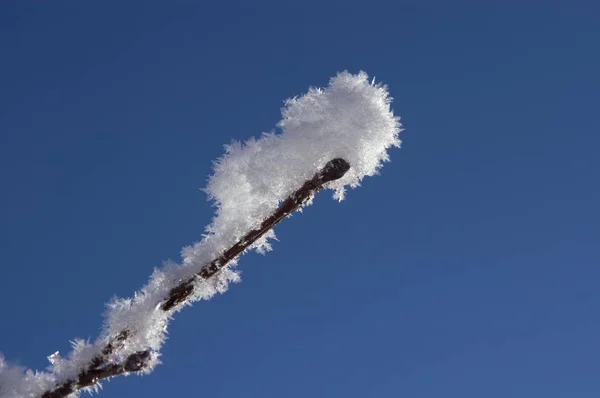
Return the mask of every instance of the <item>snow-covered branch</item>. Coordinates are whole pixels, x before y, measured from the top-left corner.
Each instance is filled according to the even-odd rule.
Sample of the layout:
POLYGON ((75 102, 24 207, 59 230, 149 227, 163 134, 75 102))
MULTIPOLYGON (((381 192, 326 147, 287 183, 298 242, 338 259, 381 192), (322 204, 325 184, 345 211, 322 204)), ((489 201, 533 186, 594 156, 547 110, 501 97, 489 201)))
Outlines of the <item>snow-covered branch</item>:
POLYGON ((312 88, 303 96, 287 100, 278 127, 281 131, 263 134, 260 139, 251 139, 244 144, 235 142, 226 147, 226 154, 216 162, 206 192, 216 205, 217 213, 201 241, 182 250, 181 264, 169 262, 152 274, 148 283, 131 298, 114 300, 109 303, 102 332, 94 343, 75 339, 72 351, 65 358, 56 353, 49 357, 51 364, 46 372, 35 372, 8 365, 0 355, 0 398, 34 397, 51 398, 75 396, 81 391, 97 389, 101 380, 127 373, 148 373, 159 363, 160 349, 164 342, 167 326, 174 313, 200 299, 208 299, 227 290, 229 283, 239 281, 239 275, 235 268, 239 255, 250 249, 263 252, 271 249, 268 239, 275 236, 272 229, 282 219, 311 202, 315 193, 323 188, 332 189, 337 200, 343 199, 346 186, 357 187, 363 178, 377 173, 383 161, 388 161, 387 150, 392 146, 399 146, 400 123, 390 110, 390 99, 386 87, 370 81, 364 72, 354 75, 344 72, 334 77, 326 89, 312 88))

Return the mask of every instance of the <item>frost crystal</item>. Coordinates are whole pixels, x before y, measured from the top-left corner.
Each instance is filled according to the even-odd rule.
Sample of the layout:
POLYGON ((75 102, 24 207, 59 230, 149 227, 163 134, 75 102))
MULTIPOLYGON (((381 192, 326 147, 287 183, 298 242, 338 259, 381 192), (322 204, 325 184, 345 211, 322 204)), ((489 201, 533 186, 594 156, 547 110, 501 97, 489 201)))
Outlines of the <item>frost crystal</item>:
MULTIPOLYGON (((103 331, 94 343, 75 339, 71 353, 63 358, 57 352, 49 357, 51 364, 46 372, 35 372, 8 365, 0 355, 0 398, 36 397, 60 384, 77 377, 115 336, 124 330, 129 331, 129 336, 110 356, 109 363, 124 363, 127 370, 150 372, 159 361, 159 351, 166 338, 167 325, 172 316, 172 311, 161 311, 160 306, 172 288, 190 277, 257 226, 276 209, 278 205, 334 158, 344 158, 352 167, 342 178, 327 184, 335 199, 343 200, 346 187, 356 188, 364 177, 376 174, 384 161, 389 161, 387 149, 401 144, 398 135, 401 130, 399 118, 394 116, 390 108, 391 100, 386 87, 369 79, 365 72, 354 74, 343 72, 332 78, 327 88, 311 88, 305 95, 286 100, 277 130, 243 143, 235 141, 226 146, 226 154, 216 161, 205 191, 216 206, 216 214, 201 241, 183 249, 181 264, 168 262, 160 269, 155 270, 148 283, 131 298, 115 299, 108 303, 103 331), (131 355, 140 352, 150 353, 138 357, 133 363, 131 355)), ((240 281, 235 259, 209 280, 194 280, 194 291, 185 304, 226 292, 229 283, 240 281)), ((262 253, 272 250, 268 239, 275 239, 275 234, 271 231, 250 247, 262 253)), ((183 303, 173 309, 179 312, 183 303)), ((98 384, 86 390, 98 388, 98 384)))

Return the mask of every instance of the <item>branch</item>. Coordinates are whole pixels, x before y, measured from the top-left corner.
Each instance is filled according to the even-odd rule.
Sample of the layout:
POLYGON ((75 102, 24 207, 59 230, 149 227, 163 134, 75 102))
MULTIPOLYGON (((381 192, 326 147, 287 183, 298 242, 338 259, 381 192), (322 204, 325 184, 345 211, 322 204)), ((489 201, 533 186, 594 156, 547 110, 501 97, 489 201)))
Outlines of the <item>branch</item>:
MULTIPOLYGON (((284 201, 280 205, 275 212, 261 223, 260 227, 249 232, 220 256, 209 263, 191 278, 183 281, 171 290, 158 309, 165 312, 171 312, 181 304, 185 303, 188 298, 194 291, 195 282, 201 279, 206 280, 214 276, 223 268, 243 252, 284 218, 298 209, 327 183, 342 178, 351 166, 345 159, 337 158, 332 160, 310 180, 306 181, 301 187, 284 201)), ((92 359, 86 369, 79 374, 76 380, 69 380, 42 394, 42 398, 63 398, 86 387, 94 386, 101 380, 132 372, 141 371, 147 366, 152 354, 150 350, 141 351, 131 354, 121 363, 110 363, 110 357, 121 348, 132 335, 131 331, 125 329, 116 335, 110 343, 103 347, 99 355, 92 359)))

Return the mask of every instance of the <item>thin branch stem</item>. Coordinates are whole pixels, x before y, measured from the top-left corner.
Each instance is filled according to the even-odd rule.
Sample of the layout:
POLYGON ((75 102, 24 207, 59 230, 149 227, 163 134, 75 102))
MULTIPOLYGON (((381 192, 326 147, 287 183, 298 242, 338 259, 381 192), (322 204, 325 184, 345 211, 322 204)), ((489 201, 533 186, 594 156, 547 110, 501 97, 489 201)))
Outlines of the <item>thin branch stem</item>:
MULTIPOLYGON (((206 280, 214 276, 223 268, 243 252, 284 218, 302 206, 307 200, 324 187, 326 183, 343 177, 350 167, 349 163, 343 159, 337 158, 332 160, 310 180, 306 181, 301 187, 284 201, 280 205, 275 212, 261 223, 260 227, 249 232, 221 255, 203 267, 197 274, 182 282, 171 290, 160 306, 160 310, 166 312, 172 311, 177 307, 185 302, 192 295, 196 281, 200 279, 206 280)), ((95 385, 101 380, 132 372, 143 370, 147 366, 151 356, 150 350, 141 351, 131 354, 120 364, 110 363, 110 357, 121 348, 132 335, 131 331, 123 330, 101 349, 101 353, 92 359, 86 369, 79 374, 76 380, 67 380, 53 389, 42 394, 42 398, 62 398, 81 389, 95 385)))

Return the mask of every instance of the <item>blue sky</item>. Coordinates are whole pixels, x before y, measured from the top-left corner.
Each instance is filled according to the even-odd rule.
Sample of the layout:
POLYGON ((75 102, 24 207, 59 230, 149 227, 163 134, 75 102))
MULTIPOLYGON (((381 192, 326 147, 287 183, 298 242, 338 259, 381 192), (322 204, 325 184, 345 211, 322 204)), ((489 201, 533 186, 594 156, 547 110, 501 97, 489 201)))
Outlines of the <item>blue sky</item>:
POLYGON ((177 315, 162 355, 164 363, 151 376, 120 378, 106 384, 102 396, 319 397, 597 397, 600 392, 599 249, 600 157, 599 116, 600 67, 598 5, 591 1, 559 2, 416 2, 230 3, 212 7, 200 2, 145 2, 5 1, 0 4, 0 252, 2 256, 0 350, 9 359, 37 369, 46 367, 46 356, 57 350, 67 352, 72 337, 94 338, 100 326, 104 303, 113 295, 127 296, 143 284, 155 265, 177 256, 181 247, 198 239, 214 213, 201 190, 215 160, 232 138, 243 140, 274 128, 284 99, 304 92, 311 85, 324 85, 338 70, 365 71, 388 84, 405 127, 403 148, 391 152, 392 161, 339 204, 323 194, 302 214, 287 220, 275 230, 280 240, 266 257, 251 253, 241 259, 243 282, 210 302, 201 302, 177 315))

